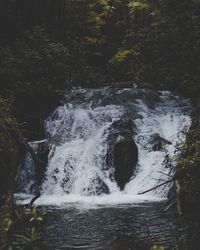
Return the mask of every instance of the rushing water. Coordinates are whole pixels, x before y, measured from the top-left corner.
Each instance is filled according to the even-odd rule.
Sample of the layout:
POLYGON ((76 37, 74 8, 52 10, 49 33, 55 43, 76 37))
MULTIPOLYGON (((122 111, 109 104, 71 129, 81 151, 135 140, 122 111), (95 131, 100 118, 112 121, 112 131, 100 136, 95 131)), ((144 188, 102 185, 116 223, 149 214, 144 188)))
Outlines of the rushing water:
MULTIPOLYGON (((102 89, 75 89, 66 94, 65 100, 61 106, 57 108, 45 123, 47 135, 50 139, 51 147, 48 158, 48 165, 41 189, 41 196, 34 204, 46 206, 48 220, 44 228, 43 237, 54 249, 66 249, 70 248, 85 249, 135 249, 131 246, 136 244, 132 236, 150 240, 155 243, 169 246, 179 244, 182 236, 180 232, 182 229, 173 223, 172 216, 162 214, 161 209, 172 184, 166 184, 143 195, 138 194, 168 180, 173 171, 164 165, 166 155, 172 158, 172 164, 175 164, 176 156, 175 150, 176 144, 185 140, 184 132, 190 127, 190 103, 186 100, 169 92, 143 90, 135 88, 129 89, 116 89, 104 88, 102 89), (132 132, 132 136, 138 148, 139 158, 136 169, 131 179, 126 185, 123 191, 119 189, 113 177, 114 167, 108 167, 106 157, 108 150, 108 144, 107 140, 110 128, 114 122, 125 116, 132 120, 135 126, 132 132), (166 144, 163 150, 154 151, 152 138, 156 133, 172 144, 166 144), (110 194, 99 193, 103 182, 108 188, 110 194)), ((19 203, 27 202, 32 196, 30 183, 34 182, 34 173, 30 159, 26 157, 26 161, 22 169, 21 181, 23 194, 17 194, 19 203), (24 180, 29 179, 28 183, 24 180)))

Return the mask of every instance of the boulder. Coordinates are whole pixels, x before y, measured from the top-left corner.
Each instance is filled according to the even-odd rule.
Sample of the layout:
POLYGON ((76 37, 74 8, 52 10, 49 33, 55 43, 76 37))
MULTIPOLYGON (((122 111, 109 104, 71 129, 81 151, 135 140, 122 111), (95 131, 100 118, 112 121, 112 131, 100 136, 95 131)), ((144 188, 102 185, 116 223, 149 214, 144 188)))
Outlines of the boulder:
POLYGON ((153 145, 152 150, 155 151, 162 151, 164 149, 165 145, 171 145, 172 143, 159 135, 160 134, 156 133, 152 135, 151 134, 150 143, 153 145))
POLYGON ((138 150, 136 145, 134 141, 132 140, 124 140, 120 142, 119 142, 115 145, 114 154, 114 162, 115 170, 114 177, 117 183, 121 190, 123 190, 125 185, 130 179, 132 176, 138 161, 138 150))
POLYGON ((90 187, 86 188, 85 187, 83 191, 84 195, 92 196, 94 195, 109 194, 110 192, 108 187, 103 180, 102 181, 100 177, 96 177, 98 178, 92 180, 90 187))
POLYGON ((132 177, 138 161, 138 150, 137 146, 134 141, 133 137, 134 133, 134 129, 135 127, 133 121, 126 116, 123 116, 120 120, 116 121, 111 125, 108 138, 108 142, 107 163, 108 166, 112 166, 114 169, 114 178, 121 190, 123 190, 125 185, 130 179, 132 177))

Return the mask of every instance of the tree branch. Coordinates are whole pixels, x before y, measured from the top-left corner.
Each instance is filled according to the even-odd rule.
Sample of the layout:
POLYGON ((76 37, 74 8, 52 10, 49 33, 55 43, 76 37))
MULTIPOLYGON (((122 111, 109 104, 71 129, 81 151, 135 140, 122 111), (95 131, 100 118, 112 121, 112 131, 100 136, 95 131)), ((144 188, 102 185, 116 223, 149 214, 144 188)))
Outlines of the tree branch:
POLYGON ((169 180, 154 187, 145 191, 137 193, 139 194, 137 195, 141 195, 156 189, 160 187, 173 181, 174 181, 174 179, 170 179, 172 180, 169 180))

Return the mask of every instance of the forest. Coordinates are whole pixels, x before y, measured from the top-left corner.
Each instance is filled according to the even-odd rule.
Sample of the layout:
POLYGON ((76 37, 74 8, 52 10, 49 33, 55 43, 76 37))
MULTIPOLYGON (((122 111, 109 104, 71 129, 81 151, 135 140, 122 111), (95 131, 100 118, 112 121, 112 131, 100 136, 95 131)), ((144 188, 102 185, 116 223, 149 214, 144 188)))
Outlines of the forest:
MULTIPOLYGON (((183 215, 193 214, 199 209, 200 199, 200 65, 200 0, 140 0, 136 1, 128 0, 0 0, 0 174, 0 249, 51 249, 43 247, 34 248, 38 240, 38 232, 41 228, 40 222, 43 218, 36 209, 31 207, 28 215, 33 224, 31 224, 32 236, 27 236, 31 243, 25 248, 13 246, 13 235, 27 219, 21 208, 20 212, 15 212, 14 196, 16 188, 16 178, 19 164, 22 160, 25 152, 32 156, 34 163, 40 165, 37 174, 43 176, 41 168, 42 162, 35 155, 34 150, 30 148, 28 142, 41 140, 47 136, 44 122, 60 103, 64 95, 68 96, 74 88, 93 89, 100 89, 105 87, 121 89, 130 88, 135 85, 139 88, 155 91, 170 91, 190 100, 192 106, 191 111, 191 124, 184 143, 178 144, 176 149, 180 154, 173 179, 174 183, 178 182, 177 209, 181 208, 183 215), (20 222, 14 223, 17 217, 21 217, 20 222)), ((166 249, 162 246, 140 246, 136 239, 136 248, 129 249, 166 249)), ((168 248, 171 249, 199 249, 192 246, 188 248, 168 248)), ((127 249, 122 247, 116 248, 104 248, 107 249, 127 249)), ((165 162, 170 165, 170 159, 166 158, 165 162)), ((86 249, 101 249, 99 248, 82 248, 86 249)))

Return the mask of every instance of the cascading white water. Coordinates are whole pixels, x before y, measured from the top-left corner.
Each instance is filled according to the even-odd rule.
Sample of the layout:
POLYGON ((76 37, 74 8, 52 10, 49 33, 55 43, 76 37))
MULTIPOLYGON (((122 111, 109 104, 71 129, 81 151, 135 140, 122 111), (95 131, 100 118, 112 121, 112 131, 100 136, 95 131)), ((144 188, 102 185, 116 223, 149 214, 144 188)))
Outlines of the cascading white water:
POLYGON ((83 108, 64 105, 63 107, 58 108, 56 112, 58 116, 54 124, 50 119, 47 123, 47 129, 50 134, 54 136, 56 134, 62 133, 63 136, 61 145, 52 147, 49 158, 49 165, 46 176, 47 176, 46 180, 43 185, 42 193, 47 194, 64 194, 67 192, 76 195, 85 195, 93 193, 94 195, 98 184, 97 177, 104 180, 103 181, 108 185, 111 192, 117 190, 117 185, 109 180, 108 173, 102 171, 106 163, 107 144, 106 143, 106 132, 113 120, 118 119, 122 113, 121 108, 113 105, 93 109, 89 107, 82 109, 83 108))
POLYGON ((174 156, 175 147, 177 143, 184 141, 185 137, 182 131, 188 129, 190 125, 190 105, 188 101, 183 99, 168 92, 157 92, 135 89, 103 89, 95 90, 83 90, 79 89, 71 91, 66 99, 66 103, 56 109, 52 116, 46 122, 46 129, 52 143, 49 155, 48 166, 45 179, 41 189, 41 198, 37 200, 37 204, 57 204, 67 202, 80 202, 101 204, 114 203, 127 203, 138 202, 146 200, 157 200, 166 198, 171 184, 162 186, 144 195, 138 195, 138 193, 151 188, 167 180, 170 169, 165 167, 163 163, 166 155, 174 156), (135 125, 133 136, 139 151, 139 159, 136 172, 133 173, 133 177, 126 185, 124 191, 120 191, 112 176, 114 169, 107 166, 106 159, 108 147, 107 138, 109 129, 113 122, 118 120, 125 114, 132 119, 135 125), (156 133, 165 139, 171 142, 171 145, 166 145, 164 150, 156 151, 152 150, 151 136, 156 133), (103 194, 104 184, 109 190, 109 194, 103 194))

